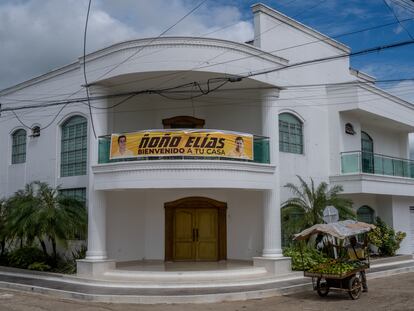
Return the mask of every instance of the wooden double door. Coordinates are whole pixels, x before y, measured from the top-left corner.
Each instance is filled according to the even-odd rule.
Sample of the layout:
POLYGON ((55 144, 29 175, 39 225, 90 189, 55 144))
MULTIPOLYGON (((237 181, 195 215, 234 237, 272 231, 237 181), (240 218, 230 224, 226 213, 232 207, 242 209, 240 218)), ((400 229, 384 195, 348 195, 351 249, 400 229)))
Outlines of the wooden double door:
POLYGON ((226 204, 206 198, 192 197, 168 203, 165 205, 166 213, 166 246, 165 259, 171 261, 214 261, 226 259, 226 240, 225 220, 226 204))

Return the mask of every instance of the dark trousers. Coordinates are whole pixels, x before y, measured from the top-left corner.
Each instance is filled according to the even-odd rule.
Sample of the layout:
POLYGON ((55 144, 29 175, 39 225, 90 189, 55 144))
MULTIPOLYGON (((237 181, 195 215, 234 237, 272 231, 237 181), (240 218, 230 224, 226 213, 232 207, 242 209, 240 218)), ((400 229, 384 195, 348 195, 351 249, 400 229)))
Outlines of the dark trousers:
POLYGON ((360 275, 363 289, 368 289, 367 283, 365 270, 361 270, 363 271, 360 271, 360 275))

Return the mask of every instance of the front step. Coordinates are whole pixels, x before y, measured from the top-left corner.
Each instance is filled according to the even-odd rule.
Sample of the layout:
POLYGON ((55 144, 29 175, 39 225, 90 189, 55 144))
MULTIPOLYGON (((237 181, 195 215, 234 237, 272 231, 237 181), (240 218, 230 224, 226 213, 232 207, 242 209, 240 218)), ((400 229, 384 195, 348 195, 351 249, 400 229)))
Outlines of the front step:
POLYGON ((247 268, 224 270, 193 271, 141 271, 119 270, 120 269, 106 271, 99 279, 106 280, 112 280, 143 281, 151 281, 155 282, 172 281, 174 282, 179 281, 209 281, 231 279, 242 279, 261 278, 269 276, 266 269, 262 267, 250 267, 252 268, 247 268))

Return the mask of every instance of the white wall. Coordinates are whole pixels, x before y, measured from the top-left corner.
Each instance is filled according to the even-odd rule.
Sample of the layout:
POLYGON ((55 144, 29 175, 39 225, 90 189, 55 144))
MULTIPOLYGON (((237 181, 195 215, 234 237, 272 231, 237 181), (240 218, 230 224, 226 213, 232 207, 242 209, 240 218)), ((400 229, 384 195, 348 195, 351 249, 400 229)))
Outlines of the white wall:
POLYGON ((405 134, 397 131, 393 131, 389 129, 385 129, 380 127, 380 123, 378 126, 368 125, 364 124, 361 120, 361 130, 365 132, 370 135, 373 140, 374 146, 374 153, 390 156, 402 158, 407 158, 408 143, 407 140, 408 135, 406 132, 405 134))
POLYGON ((130 132, 148 129, 159 129, 163 128, 162 119, 185 115, 203 119, 205 120, 205 124, 204 128, 211 129, 238 131, 261 135, 261 103, 258 91, 238 91, 236 92, 222 92, 218 93, 214 96, 208 96, 197 99, 176 101, 172 100, 164 99, 156 95, 144 96, 134 98, 118 108, 114 109, 110 116, 113 124, 112 132, 130 132))
POLYGON ((108 192, 107 225, 107 250, 109 258, 122 261, 129 260, 156 259, 160 260, 164 259, 164 203, 190 196, 203 196, 227 203, 227 255, 229 259, 237 259, 250 260, 254 256, 260 255, 262 251, 262 193, 254 191, 219 190, 148 190, 146 191, 119 191, 108 192))
POLYGON ((399 231, 405 232, 407 234, 406 238, 402 242, 400 248, 397 252, 399 254, 411 254, 412 252, 411 246, 413 242, 410 242, 414 239, 411 235, 410 218, 410 206, 414 206, 414 198, 410 197, 400 197, 394 196, 392 199, 393 207, 392 205, 393 223, 393 227, 396 232, 399 231))
POLYGON ((375 216, 378 216, 396 231, 401 231, 406 233, 407 235, 401 244, 400 249, 396 252, 399 254, 409 254, 412 252, 411 247, 411 242, 414 237, 411 236, 410 221, 410 212, 409 207, 414 205, 414 198, 412 197, 391 196, 364 194, 356 194, 354 195, 347 195, 343 197, 350 198, 353 202, 353 207, 355 211, 361 206, 366 205, 372 208, 375 212, 375 216))

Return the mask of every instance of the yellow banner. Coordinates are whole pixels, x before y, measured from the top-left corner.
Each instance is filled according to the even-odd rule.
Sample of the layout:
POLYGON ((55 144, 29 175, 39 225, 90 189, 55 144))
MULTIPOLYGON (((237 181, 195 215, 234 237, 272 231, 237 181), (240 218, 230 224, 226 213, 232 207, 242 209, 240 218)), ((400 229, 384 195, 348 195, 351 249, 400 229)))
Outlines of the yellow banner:
POLYGON ((112 134, 111 138, 110 159, 130 158, 139 157, 187 156, 196 157, 223 157, 253 160, 253 135, 242 133, 211 130, 200 130, 165 130, 143 131, 131 133, 119 134, 112 134))

